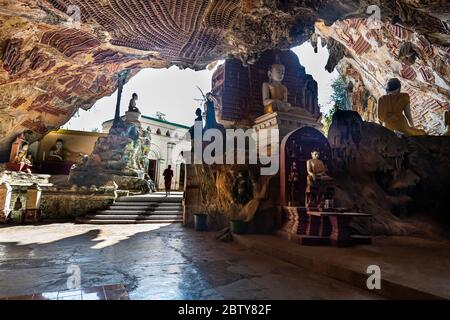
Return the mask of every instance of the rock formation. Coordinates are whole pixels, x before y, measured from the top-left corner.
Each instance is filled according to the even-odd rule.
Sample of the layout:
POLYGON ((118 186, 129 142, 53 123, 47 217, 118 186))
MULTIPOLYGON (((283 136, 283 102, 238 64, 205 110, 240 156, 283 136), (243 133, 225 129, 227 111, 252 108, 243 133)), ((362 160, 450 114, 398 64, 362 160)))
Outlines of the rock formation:
POLYGON ((392 73, 403 73, 411 87, 419 87, 416 98, 427 103, 415 103, 417 120, 430 132, 440 132, 437 122, 448 99, 448 46, 449 42, 448 23, 448 3, 438 0, 428 1, 406 0, 392 1, 378 0, 383 22, 382 33, 371 36, 361 27, 362 38, 354 38, 355 43, 346 43, 338 26, 354 28, 361 23, 348 18, 367 17, 367 0, 345 0, 280 1, 276 0, 162 0, 156 1, 130 0, 2 0, 0 12, 0 139, 0 154, 4 160, 10 143, 16 135, 29 129, 37 140, 45 132, 63 125, 79 108, 88 109, 99 99, 113 93, 116 88, 115 74, 126 68, 131 69, 131 77, 143 68, 162 68, 174 65, 184 68, 202 69, 211 62, 231 56, 241 59, 245 64, 254 63, 261 52, 268 49, 293 47, 309 39, 314 30, 314 23, 319 19, 336 31, 337 36, 327 33, 326 37, 335 38, 340 58, 344 52, 362 57, 351 62, 352 68, 346 67, 349 57, 345 57, 338 69, 348 76, 355 67, 362 80, 355 88, 355 107, 369 119, 373 103, 379 93, 381 86, 362 70, 371 70, 368 62, 383 75, 378 81, 392 73), (404 46, 390 40, 403 37, 412 43, 404 46), (373 60, 373 52, 383 52, 378 60, 373 60), (333 26, 335 20, 345 20, 333 26), (401 52, 398 58, 392 51, 401 52), (370 81, 375 81, 375 85, 369 85, 370 81))
POLYGON ((150 142, 150 134, 148 130, 144 130, 133 123, 119 119, 119 121, 113 125, 106 137, 101 137, 97 140, 92 154, 71 170, 69 178, 69 182, 79 186, 102 186, 115 182, 120 188, 124 189, 139 190, 146 183, 143 179, 144 173, 148 171, 148 164, 145 163, 148 157, 150 142))
MULTIPOLYGON (((196 180, 196 184, 198 185, 199 193, 194 197, 189 194, 191 190, 187 190, 186 204, 189 206, 194 202, 198 202, 197 207, 194 213, 203 212, 208 214, 208 228, 211 230, 219 230, 228 226, 231 219, 248 221, 250 226, 249 232, 269 233, 273 232, 275 224, 275 215, 277 211, 277 205, 279 197, 279 183, 276 176, 264 176, 260 175, 260 165, 210 165, 196 164, 194 165, 188 165, 188 174, 190 180, 196 180), (245 188, 239 188, 239 184, 245 184, 245 188)), ((193 216, 189 212, 186 218, 188 226, 193 226, 193 216)))
POLYGON ((363 121, 356 111, 339 111, 334 114, 328 137, 333 152, 334 174, 337 185, 335 198, 339 206, 358 209, 373 215, 373 229, 370 228, 366 221, 361 221, 354 226, 360 233, 391 234, 413 234, 431 236, 445 235, 450 224, 450 216, 447 209, 447 202, 450 177, 450 140, 445 136, 400 137, 379 124, 363 121))

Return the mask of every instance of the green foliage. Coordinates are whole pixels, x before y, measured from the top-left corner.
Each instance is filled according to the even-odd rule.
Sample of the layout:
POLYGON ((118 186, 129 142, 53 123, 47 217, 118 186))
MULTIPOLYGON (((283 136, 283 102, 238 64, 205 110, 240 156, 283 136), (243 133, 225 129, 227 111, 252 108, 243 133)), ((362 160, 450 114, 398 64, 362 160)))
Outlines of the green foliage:
POLYGON ((334 113, 338 110, 346 110, 346 100, 347 102, 346 93, 346 85, 341 75, 332 81, 331 86, 333 90, 332 94, 330 98, 330 103, 333 103, 333 107, 329 111, 328 113, 324 115, 323 120, 323 126, 324 124, 323 130, 327 136, 331 124, 334 113))

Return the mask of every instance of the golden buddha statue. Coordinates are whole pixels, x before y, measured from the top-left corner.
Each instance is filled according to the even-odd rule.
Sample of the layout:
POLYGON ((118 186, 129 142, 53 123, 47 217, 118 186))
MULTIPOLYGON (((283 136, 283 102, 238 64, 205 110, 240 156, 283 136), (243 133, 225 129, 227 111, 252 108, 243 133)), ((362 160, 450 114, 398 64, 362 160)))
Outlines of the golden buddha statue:
POLYGON ((272 113, 276 111, 287 111, 291 108, 291 104, 288 101, 288 92, 287 87, 282 84, 282 80, 284 79, 285 71, 285 66, 281 64, 277 63, 273 64, 268 72, 269 82, 264 82, 262 88, 263 101, 264 109, 264 113, 272 113))
POLYGON ((379 98, 378 105, 378 117, 385 127, 391 130, 400 132, 408 136, 426 135, 426 131, 415 128, 411 114, 410 103, 410 96, 406 93, 400 92, 401 88, 401 83, 397 78, 393 78, 388 81, 386 90, 387 94, 379 98))
POLYGON ((15 158, 15 163, 20 165, 18 170, 20 173, 23 169, 24 170, 29 173, 31 173, 32 161, 31 154, 29 157, 28 153, 28 149, 29 147, 28 143, 24 143, 21 148, 16 157, 15 158))
POLYGON ((327 186, 332 184, 333 178, 327 175, 327 169, 323 161, 319 159, 320 152, 314 149, 311 153, 311 159, 308 160, 306 164, 307 166, 307 174, 308 172, 307 181, 307 192, 311 192, 310 187, 316 187, 320 189, 327 186))

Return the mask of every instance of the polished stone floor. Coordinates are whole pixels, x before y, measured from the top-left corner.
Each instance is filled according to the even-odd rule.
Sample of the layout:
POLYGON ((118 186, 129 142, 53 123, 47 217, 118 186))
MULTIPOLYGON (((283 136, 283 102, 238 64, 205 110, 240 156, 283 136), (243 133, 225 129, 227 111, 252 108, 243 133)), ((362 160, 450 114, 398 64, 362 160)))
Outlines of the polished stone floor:
POLYGON ((58 223, 35 226, 0 226, 0 297, 66 290, 76 285, 85 288, 101 286, 123 284, 132 300, 137 299, 378 299, 379 296, 332 279, 309 272, 299 267, 245 249, 236 243, 223 243, 214 239, 215 233, 199 233, 178 224, 98 225, 88 225, 68 223, 58 223))
POLYGON ((87 288, 77 289, 71 289, 56 291, 50 291, 19 296, 14 296, 0 297, 0 300, 129 300, 128 293, 125 287, 119 284, 120 285, 110 285, 87 288))

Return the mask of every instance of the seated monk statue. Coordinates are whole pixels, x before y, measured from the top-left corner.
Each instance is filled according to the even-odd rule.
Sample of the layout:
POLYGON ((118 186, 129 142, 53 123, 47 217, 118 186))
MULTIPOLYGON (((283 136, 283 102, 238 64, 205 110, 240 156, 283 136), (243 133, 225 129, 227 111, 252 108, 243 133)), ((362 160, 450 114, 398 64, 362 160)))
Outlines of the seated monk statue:
POLYGON ((64 157, 63 140, 59 139, 58 139, 53 147, 50 148, 48 159, 51 160, 60 161, 64 161, 64 157))
POLYGON ((311 153, 311 159, 308 160, 306 164, 307 166, 307 174, 308 172, 307 181, 307 192, 311 192, 310 187, 315 187, 319 189, 322 189, 327 186, 332 185, 333 178, 327 175, 327 169, 324 163, 319 158, 320 152, 314 149, 311 153))
POLYGON ((19 170, 17 171, 22 172, 20 171, 24 170, 29 173, 31 173, 31 169, 32 165, 31 156, 32 155, 28 156, 28 150, 29 146, 28 143, 24 143, 21 148, 15 159, 15 163, 20 165, 19 166, 19 170))
POLYGON ((282 80, 284 79, 285 71, 285 66, 281 64, 277 63, 273 64, 268 72, 269 82, 264 82, 262 88, 262 92, 264 109, 264 113, 272 113, 278 111, 287 111, 291 108, 291 104, 288 101, 288 92, 287 87, 282 84, 282 80))
POLYGON ((138 100, 138 96, 137 93, 133 93, 129 103, 128 110, 130 112, 135 112, 140 113, 140 111, 136 106, 136 101, 138 100))
POLYGON ((385 127, 391 130, 401 132, 407 136, 426 135, 426 131, 415 128, 411 114, 410 103, 410 98, 408 93, 400 92, 401 88, 401 83, 396 77, 389 80, 386 88, 387 94, 379 98, 378 105, 378 117, 385 127))

